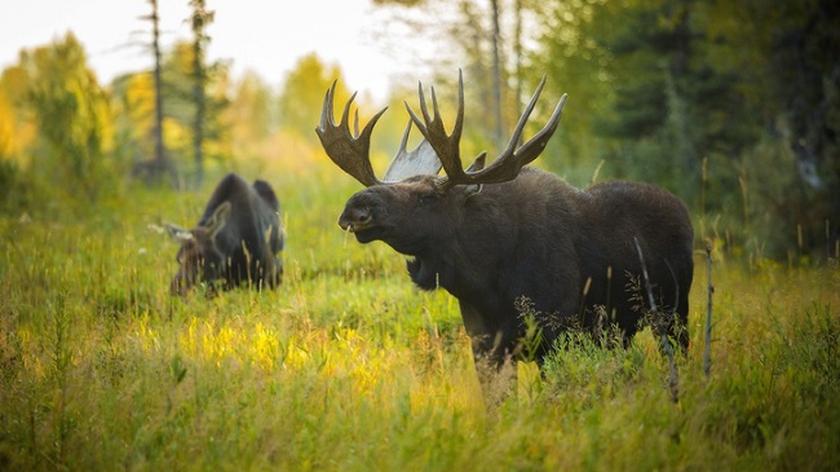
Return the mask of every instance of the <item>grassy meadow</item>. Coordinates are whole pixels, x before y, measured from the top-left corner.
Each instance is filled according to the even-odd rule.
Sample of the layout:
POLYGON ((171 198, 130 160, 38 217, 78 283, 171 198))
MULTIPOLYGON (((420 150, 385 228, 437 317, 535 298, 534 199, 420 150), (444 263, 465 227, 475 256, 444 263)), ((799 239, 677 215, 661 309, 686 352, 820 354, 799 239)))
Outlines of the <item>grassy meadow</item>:
POLYGON ((706 294, 705 261, 699 252, 689 320, 692 345, 687 357, 678 361, 680 402, 671 403, 667 386, 667 367, 648 328, 627 349, 603 350, 589 340, 570 337, 549 362, 542 378, 532 363, 518 363, 519 379, 513 394, 496 407, 484 405, 455 299, 444 292, 424 293, 411 286, 402 257, 381 243, 362 246, 335 225, 345 199, 359 187, 333 168, 317 173, 266 171, 259 176, 272 182, 284 206, 287 237, 284 284, 278 290, 260 293, 239 289, 210 299, 197 292, 184 300, 169 297, 168 282, 175 270, 176 244, 147 227, 165 220, 189 226, 197 220, 214 183, 212 178, 201 191, 181 192, 134 187, 93 206, 58 201, 39 214, 0 217, 0 469, 23 470, 194 470, 557 470, 576 469, 599 470, 840 470, 840 270, 806 263, 788 266, 767 260, 747 261, 722 250, 715 254, 714 340, 711 377, 703 376, 702 355, 706 294))

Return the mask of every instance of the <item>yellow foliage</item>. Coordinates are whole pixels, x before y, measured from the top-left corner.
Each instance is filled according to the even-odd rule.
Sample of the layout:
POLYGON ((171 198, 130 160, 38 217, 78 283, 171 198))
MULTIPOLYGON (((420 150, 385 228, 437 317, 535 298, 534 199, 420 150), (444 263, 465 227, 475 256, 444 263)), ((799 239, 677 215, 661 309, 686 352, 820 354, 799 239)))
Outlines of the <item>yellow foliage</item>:
POLYGON ((275 362, 278 360, 280 352, 280 345, 277 333, 273 329, 265 327, 262 323, 258 322, 255 326, 251 341, 249 344, 251 357, 256 364, 268 372, 275 367, 275 362))
POLYGON ((0 90, 0 157, 4 157, 12 155, 15 151, 14 130, 14 114, 3 90, 0 90))
POLYGON ((25 83, 25 76, 19 67, 14 66, 5 70, 0 78, 0 158, 12 159, 23 165, 27 163, 25 152, 35 140, 37 129, 35 125, 16 105, 25 91, 22 88, 25 83))
POLYGON ((517 362, 517 399, 522 403, 527 404, 536 400, 538 396, 541 383, 541 379, 538 365, 534 362, 517 362))
POLYGON ((169 117, 165 117, 163 123, 163 132, 164 140, 167 144, 168 149, 186 153, 191 148, 192 142, 192 133, 188 126, 184 125, 174 118, 169 117))
POLYGON ((152 77, 150 73, 141 73, 132 75, 126 88, 126 109, 123 111, 132 123, 131 130, 136 138, 144 138, 153 125, 154 101, 154 91, 152 77))
POLYGON ((152 351, 160 347, 160 342, 157 333, 149 325, 149 320, 148 316, 140 317, 139 324, 134 331, 135 338, 138 342, 140 348, 145 351, 152 351))

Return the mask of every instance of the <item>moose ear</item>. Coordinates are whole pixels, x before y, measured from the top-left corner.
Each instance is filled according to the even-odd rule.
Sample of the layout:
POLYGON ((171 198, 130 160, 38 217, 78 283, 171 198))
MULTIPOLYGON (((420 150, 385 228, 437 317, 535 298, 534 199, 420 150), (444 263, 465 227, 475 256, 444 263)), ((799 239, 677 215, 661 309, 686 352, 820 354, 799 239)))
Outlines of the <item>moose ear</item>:
POLYGON ((466 199, 468 199, 480 193, 483 188, 483 184, 472 184, 465 187, 464 192, 466 199))
POLYGON ((193 234, 188 230, 176 225, 169 223, 164 223, 163 228, 169 236, 179 242, 183 242, 195 239, 194 238, 193 234))
MULTIPOLYGON (((480 171, 484 169, 486 160, 486 152, 482 152, 466 170, 467 173, 472 173, 480 171)), ((464 192, 467 199, 480 193, 482 189, 482 184, 472 184, 465 187, 464 192)))
POLYGON ((231 210, 231 204, 229 201, 225 201, 215 209, 213 213, 205 225, 211 238, 215 238, 217 234, 226 224, 229 218, 231 210))
POLYGON ((471 173, 479 171, 483 169, 485 165, 486 159, 486 152, 482 152, 466 170, 467 173, 471 173))

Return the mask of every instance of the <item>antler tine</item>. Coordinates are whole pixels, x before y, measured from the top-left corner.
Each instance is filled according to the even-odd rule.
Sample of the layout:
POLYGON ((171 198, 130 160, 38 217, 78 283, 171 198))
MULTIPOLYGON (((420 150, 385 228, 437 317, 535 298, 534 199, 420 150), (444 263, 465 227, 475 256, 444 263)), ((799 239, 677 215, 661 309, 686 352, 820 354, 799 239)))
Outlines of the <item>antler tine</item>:
POLYGON ((369 140, 372 133, 373 128, 381 116, 387 111, 388 107, 386 106, 381 109, 380 111, 373 115, 367 125, 363 128, 360 137, 361 140, 363 138, 367 140, 366 144, 369 144, 369 140))
POLYGON ((505 153, 514 151, 515 148, 520 141, 521 135, 542 91, 546 81, 546 78, 544 74, 536 90, 523 113, 521 115, 514 131, 510 139, 505 153))
POLYGON ((568 95, 564 93, 558 102, 549 120, 543 128, 522 146, 517 152, 521 154, 520 158, 524 165, 529 163, 538 157, 557 128, 564 107, 568 97, 568 95))
POLYGON ((459 140, 460 139, 463 127, 464 115, 464 91, 462 70, 459 67, 459 75, 458 79, 459 83, 458 96, 458 107, 456 115, 456 120, 453 127, 452 137, 459 140))
POLYGON ((344 108, 339 126, 347 129, 349 135, 349 120, 348 122, 349 115, 349 111, 354 100, 358 92, 354 92, 349 99, 344 108))
POLYGON ((433 111, 433 119, 436 121, 441 119, 438 105, 434 86, 430 86, 431 91, 431 95, 433 111))
POLYGON ((404 100, 404 104, 412 122, 414 123, 425 137, 428 133, 426 126, 414 112, 408 103, 404 100))
POLYGON ((356 108, 354 115, 354 137, 358 139, 359 133, 359 117, 358 108, 356 108))
POLYGON ((402 153, 402 152, 406 151, 411 128, 413 120, 409 119, 401 140, 401 142, 398 150, 398 154, 402 153))
POLYGON ((344 171, 366 186, 376 185, 381 183, 376 177, 370 162, 369 153, 370 139, 373 128, 378 120, 388 107, 384 108, 374 115, 360 133, 358 127, 358 108, 355 112, 355 133, 351 133, 349 126, 349 111, 357 93, 353 93, 344 108, 340 123, 336 126, 333 115, 336 80, 326 92, 319 126, 315 130, 329 158, 344 171))
MULTIPOLYGON (((419 100, 421 111, 427 124, 431 124, 434 120, 429 115, 426 101, 422 84, 423 83, 418 81, 418 90, 419 100)), ((434 92, 431 93, 434 94, 434 92)))
POLYGON ((319 128, 322 129, 326 129, 328 124, 333 124, 332 115, 333 110, 331 98, 331 93, 334 89, 336 85, 337 81, 334 81, 330 88, 326 91, 323 103, 319 128))
POLYGON ((337 84, 337 78, 330 87, 329 94, 329 122, 331 125, 335 125, 334 118, 334 111, 335 103, 334 103, 337 84))

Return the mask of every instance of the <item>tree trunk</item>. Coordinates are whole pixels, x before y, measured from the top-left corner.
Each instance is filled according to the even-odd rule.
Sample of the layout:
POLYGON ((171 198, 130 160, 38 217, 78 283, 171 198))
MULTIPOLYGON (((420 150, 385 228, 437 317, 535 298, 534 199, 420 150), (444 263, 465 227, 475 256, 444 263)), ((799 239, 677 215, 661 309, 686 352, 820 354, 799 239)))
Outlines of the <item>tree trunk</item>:
POLYGON ((206 104, 205 95, 205 72, 203 62, 203 48, 201 44, 201 36, 197 35, 193 46, 194 56, 193 70, 194 76, 193 92, 196 108, 194 120, 193 139, 194 153, 196 169, 196 185, 199 186, 203 183, 203 149, 204 125, 206 104))
MULTIPOLYGON (((520 113, 522 109, 522 93, 523 89, 522 66, 522 0, 515 0, 514 7, 515 20, 514 43, 515 65, 515 79, 516 83, 515 94, 515 113, 520 113)), ((520 142, 523 140, 520 135, 520 142)))
POLYGON ((503 125, 502 121, 501 92, 502 83, 499 45, 500 39, 499 16, 498 0, 491 0, 493 28, 492 40, 493 62, 493 110, 495 118, 495 134, 494 138, 497 145, 500 149, 504 146, 502 139, 502 133, 503 125))
POLYGON ((161 67, 161 52, 159 42, 159 21, 157 0, 150 0, 152 7, 152 13, 149 19, 152 21, 153 35, 152 47, 154 56, 154 74, 155 110, 154 139, 155 141, 155 153, 152 173, 155 178, 159 178, 163 173, 168 172, 174 175, 174 170, 168 159, 163 138, 163 113, 161 67))
POLYGON ((189 0, 193 10, 191 20, 194 37, 193 48, 193 98, 195 102, 195 113, 193 127, 193 142, 196 171, 196 185, 200 186, 203 181, 203 147, 205 118, 207 105, 205 89, 207 80, 207 71, 204 63, 205 47, 209 39, 205 32, 206 25, 213 21, 214 12, 206 10, 204 0, 189 0))

